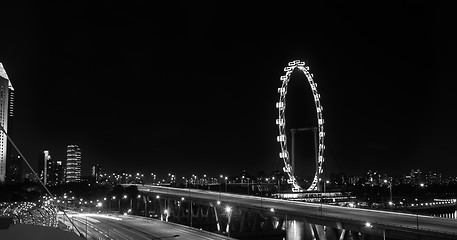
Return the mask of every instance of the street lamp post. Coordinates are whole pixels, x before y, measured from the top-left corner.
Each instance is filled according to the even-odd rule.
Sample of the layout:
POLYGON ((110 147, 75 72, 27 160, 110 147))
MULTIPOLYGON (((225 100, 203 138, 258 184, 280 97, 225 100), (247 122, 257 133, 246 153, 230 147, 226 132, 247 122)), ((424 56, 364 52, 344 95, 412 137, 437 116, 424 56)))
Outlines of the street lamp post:
MULTIPOLYGON (((118 202, 118 210, 120 214, 121 212, 121 197, 119 197, 118 202)), ((125 195, 124 194, 123 199, 126 199, 127 197, 127 195, 125 195)))
POLYGON ((133 199, 131 195, 130 197, 130 210, 134 211, 133 210, 133 199))
POLYGON ((116 196, 112 196, 112 197, 109 202, 110 206, 110 211, 112 211, 111 204, 111 200, 115 200, 116 198, 116 196))
POLYGON ((139 201, 141 199, 141 195, 137 195, 137 202, 136 206, 137 204, 136 209, 138 216, 140 212, 139 201))
POLYGON ((249 197, 250 192, 249 194, 250 188, 249 184, 250 182, 250 178, 247 178, 247 186, 248 190, 247 191, 249 197))
POLYGON ((389 184, 390 193, 390 197, 391 207, 393 205, 393 201, 392 188, 392 183, 391 180, 389 184))
POLYGON ((223 175, 220 175, 219 186, 219 191, 221 194, 221 185, 222 183, 223 175))
POLYGON ((384 180, 384 183, 388 183, 389 185, 390 198, 389 205, 392 210, 393 204, 394 206, 393 202, 392 189, 392 181, 384 180))

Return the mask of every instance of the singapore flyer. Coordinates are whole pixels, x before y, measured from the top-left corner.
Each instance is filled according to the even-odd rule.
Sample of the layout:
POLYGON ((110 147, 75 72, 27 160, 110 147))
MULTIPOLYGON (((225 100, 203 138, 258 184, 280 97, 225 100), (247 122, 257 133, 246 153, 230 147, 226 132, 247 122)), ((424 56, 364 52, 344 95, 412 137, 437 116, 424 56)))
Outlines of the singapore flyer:
POLYGON ((286 124, 285 112, 286 108, 286 99, 288 83, 289 83, 292 72, 296 70, 303 72, 305 75, 311 88, 316 108, 318 139, 318 145, 316 165, 316 170, 313 181, 307 191, 316 191, 320 190, 319 184, 320 176, 323 172, 324 157, 323 156, 325 147, 324 142, 324 138, 325 134, 323 125, 324 121, 322 114, 323 109, 320 102, 320 95, 317 90, 317 83, 314 82, 313 75, 309 71, 309 66, 304 65, 306 63, 296 59, 295 61, 289 62, 287 67, 283 68, 286 74, 280 77, 282 84, 280 88, 278 88, 279 98, 279 102, 275 103, 278 110, 278 117, 276 120, 276 125, 278 125, 279 133, 277 137, 277 142, 279 142, 281 149, 279 155, 284 164, 283 170, 288 176, 288 183, 292 185, 292 192, 303 192, 302 188, 298 183, 291 165, 291 161, 289 157, 289 153, 287 149, 286 124))

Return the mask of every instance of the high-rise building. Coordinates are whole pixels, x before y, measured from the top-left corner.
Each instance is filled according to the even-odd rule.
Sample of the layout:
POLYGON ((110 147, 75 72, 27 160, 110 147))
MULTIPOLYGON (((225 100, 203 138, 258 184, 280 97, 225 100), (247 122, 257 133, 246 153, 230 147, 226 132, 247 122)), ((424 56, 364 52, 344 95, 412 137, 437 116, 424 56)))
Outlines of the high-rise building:
POLYGON ((425 179, 425 183, 430 185, 435 184, 441 184, 442 182, 442 174, 440 173, 438 173, 430 171, 426 174, 425 179))
MULTIPOLYGON (((6 182, 22 182, 22 159, 12 144, 7 144, 6 168, 6 182)), ((10 137, 14 137, 13 134, 12 127, 14 123, 14 89, 9 89, 8 100, 9 107, 8 122, 7 132, 10 137)))
POLYGON ((66 182, 80 182, 81 180, 81 150, 79 146, 77 145, 68 145, 67 148, 67 153, 66 182))
MULTIPOLYGON (((9 131, 8 119, 10 115, 12 115, 13 111, 14 89, 4 68, 2 63, 0 63, 0 123, 4 130, 8 133, 9 131)), ((1 130, 0 137, 0 182, 5 182, 7 173, 7 144, 8 140, 6 135, 1 130)))
POLYGON ((15 149, 10 145, 12 144, 8 144, 7 149, 7 160, 6 164, 7 168, 6 175, 6 182, 12 183, 17 182, 22 182, 22 158, 17 154, 15 154, 15 149))
POLYGON ((412 184, 416 185, 420 185, 422 182, 423 184, 422 179, 422 175, 420 169, 414 170, 416 169, 412 169, 410 174, 411 178, 411 180, 412 184))
POLYGON ((48 164, 47 171, 47 183, 45 184, 49 185, 54 186, 64 183, 64 168, 62 162, 63 161, 59 161, 50 159, 51 160, 46 163, 48 164))
POLYGON ((55 164, 55 170, 53 178, 55 183, 55 185, 59 185, 65 183, 65 173, 64 171, 65 167, 63 161, 56 161, 55 164))
POLYGON ((50 175, 52 175, 53 167, 51 156, 48 150, 44 150, 44 151, 40 153, 38 161, 38 174, 41 180, 45 185, 49 185, 48 182, 50 175))
POLYGON ((91 170, 91 175, 92 179, 96 182, 99 182, 101 178, 101 166, 98 164, 94 164, 96 165, 92 165, 91 170))

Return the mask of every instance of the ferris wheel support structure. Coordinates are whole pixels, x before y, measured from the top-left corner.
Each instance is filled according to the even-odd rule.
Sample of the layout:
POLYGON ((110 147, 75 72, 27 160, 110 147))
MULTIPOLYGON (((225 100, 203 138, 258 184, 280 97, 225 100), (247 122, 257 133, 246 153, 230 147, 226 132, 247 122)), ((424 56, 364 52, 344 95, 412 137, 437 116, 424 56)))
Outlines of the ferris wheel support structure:
POLYGON ((280 88, 278 88, 279 100, 276 104, 276 108, 278 109, 278 117, 276 120, 276 125, 278 125, 279 134, 277 137, 277 142, 279 142, 281 150, 279 156, 283 161, 284 165, 283 170, 288 176, 288 183, 292 184, 292 192, 300 192, 304 190, 300 187, 294 174, 295 170, 291 164, 291 160, 289 157, 289 153, 287 149, 286 124, 285 112, 286 106, 286 98, 288 85, 291 75, 294 70, 298 70, 304 73, 311 88, 316 108, 317 124, 316 130, 318 139, 317 144, 316 171, 312 182, 307 191, 320 191, 320 175, 323 173, 324 153, 325 146, 324 141, 325 134, 323 125, 324 121, 322 114, 323 108, 320 102, 320 95, 317 90, 317 83, 315 83, 313 79, 314 75, 309 72, 309 66, 306 66, 305 62, 297 60, 289 62, 287 67, 283 68, 286 74, 280 77, 282 84, 280 88))

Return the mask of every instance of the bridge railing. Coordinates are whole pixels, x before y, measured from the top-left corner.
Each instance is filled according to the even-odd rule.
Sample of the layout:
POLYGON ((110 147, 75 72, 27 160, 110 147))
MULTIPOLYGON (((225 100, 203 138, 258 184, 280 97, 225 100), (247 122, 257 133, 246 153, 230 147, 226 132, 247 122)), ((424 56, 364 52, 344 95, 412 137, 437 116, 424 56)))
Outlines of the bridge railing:
MULTIPOLYGON (((383 229, 393 229, 401 231, 404 231, 404 229, 408 229, 412 231, 419 231, 447 235, 451 235, 456 237, 457 239, 457 232, 446 231, 442 231, 434 229, 423 227, 420 226, 420 224, 419 219, 416 226, 390 223, 373 221, 374 222, 370 222, 370 227, 375 227, 383 229)), ((336 221, 339 221, 344 220, 348 222, 358 223, 362 224, 363 222, 359 219, 352 218, 346 217, 336 217, 331 215, 325 214, 321 214, 323 215, 315 215, 315 217, 320 217, 324 216, 327 218, 332 218, 336 221)), ((420 215, 416 216, 419 218, 420 215)), ((455 220, 457 226, 457 219, 456 221, 455 220)), ((428 217, 430 216, 425 216, 428 217)))
MULTIPOLYGON (((234 197, 235 195, 239 199, 245 199, 250 201, 249 205, 250 207, 267 208, 269 204, 273 204, 284 203, 285 200, 273 198, 226 193, 195 189, 171 189, 163 187, 153 186, 144 186, 138 185, 139 188, 147 189, 148 187, 152 187, 163 192, 162 194, 166 194, 174 192, 173 194, 183 194, 202 193, 208 195, 208 197, 214 198, 227 199, 227 197, 234 197)), ((399 214, 410 215, 410 217, 417 215, 417 224, 410 221, 410 224, 395 224, 391 222, 380 222, 374 221, 369 223, 387 228, 402 230, 400 229, 408 229, 412 231, 421 231, 440 234, 446 234, 454 236, 457 236, 457 227, 455 231, 443 231, 433 228, 421 227, 420 219, 428 218, 432 218, 431 216, 391 211, 383 211, 368 209, 353 208, 359 211, 377 211, 382 214, 399 214)), ((320 203, 307 203, 303 202, 287 201, 289 203, 296 204, 302 206, 308 206, 311 210, 315 210, 310 212, 308 216, 323 217, 323 212, 317 210, 322 209, 322 205, 320 203)), ((359 224, 365 224, 359 219, 340 216, 336 217, 328 214, 324 214, 325 217, 335 219, 335 221, 353 221, 359 224)), ((332 207, 336 207, 340 208, 340 206, 327 205, 323 205, 325 208, 332 207)), ((450 218, 446 221, 452 221, 450 218)), ((456 227, 457 225, 457 219, 456 221, 456 227)))

